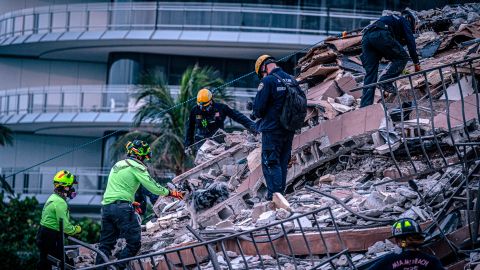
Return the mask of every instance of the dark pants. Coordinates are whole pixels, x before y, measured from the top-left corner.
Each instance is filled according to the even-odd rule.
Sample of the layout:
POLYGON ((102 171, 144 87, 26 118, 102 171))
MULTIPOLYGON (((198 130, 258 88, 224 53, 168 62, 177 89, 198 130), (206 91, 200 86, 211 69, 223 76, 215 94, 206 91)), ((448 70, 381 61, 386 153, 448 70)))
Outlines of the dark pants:
MULTIPOLYGON (((126 247, 117 255, 117 259, 121 259, 129 257, 135 256, 140 249, 141 245, 141 226, 138 220, 131 204, 127 202, 122 202, 120 203, 114 203, 102 206, 102 219, 100 240, 99 244, 99 248, 107 257, 111 257, 111 252, 119 238, 124 238, 126 241, 126 247)), ((96 264, 103 263, 103 259, 97 255, 96 264)))
POLYGON ((51 270, 53 264, 47 259, 49 255, 61 260, 63 255, 62 236, 60 232, 47 228, 41 225, 36 237, 36 243, 38 247, 40 252, 40 256, 39 261, 37 265, 37 270, 44 270, 48 269, 51 270))
MULTIPOLYGON (((361 60, 366 73, 364 80, 364 85, 372 84, 377 82, 379 62, 383 57, 392 62, 391 65, 384 75, 382 75, 379 81, 390 79, 399 76, 405 67, 409 59, 409 56, 398 41, 394 39, 390 31, 381 29, 373 29, 363 35, 362 42, 362 51, 361 60)), ((373 104, 374 99, 375 87, 372 87, 363 89, 360 107, 364 107, 373 104)))
POLYGON ((274 192, 278 192, 284 194, 286 186, 287 168, 291 156, 292 144, 294 133, 288 132, 262 132, 262 168, 268 190, 267 197, 270 201, 274 192))

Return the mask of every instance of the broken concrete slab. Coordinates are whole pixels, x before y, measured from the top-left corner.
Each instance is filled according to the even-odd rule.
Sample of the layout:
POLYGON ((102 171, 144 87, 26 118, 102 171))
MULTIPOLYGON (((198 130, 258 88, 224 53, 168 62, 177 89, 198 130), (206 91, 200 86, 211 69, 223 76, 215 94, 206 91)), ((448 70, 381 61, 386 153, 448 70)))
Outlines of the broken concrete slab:
POLYGON ((445 93, 439 98, 442 99, 447 99, 447 95, 449 101, 458 101, 462 99, 462 97, 465 97, 473 94, 474 92, 473 85, 473 81, 471 76, 464 76, 459 82, 452 84, 446 89, 446 93, 445 93))
POLYGON ((272 201, 275 207, 278 208, 284 209, 290 212, 292 212, 292 210, 290 204, 285 198, 283 195, 277 192, 275 193, 274 193, 272 197, 272 201))

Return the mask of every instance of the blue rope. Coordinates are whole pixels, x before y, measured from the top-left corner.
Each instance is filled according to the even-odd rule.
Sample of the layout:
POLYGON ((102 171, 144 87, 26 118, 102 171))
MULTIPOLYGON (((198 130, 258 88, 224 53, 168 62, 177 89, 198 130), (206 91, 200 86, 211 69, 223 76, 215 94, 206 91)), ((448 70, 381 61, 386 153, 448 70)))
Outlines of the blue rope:
MULTIPOLYGON (((60 154, 54 156, 50 158, 26 168, 15 172, 5 177, 5 179, 9 178, 23 172, 27 171, 40 165, 44 164, 78 150, 83 148, 87 146, 102 140, 105 138, 112 136, 122 131, 123 130, 117 130, 103 136, 90 141, 75 147, 74 147, 67 151, 60 154)), ((243 75, 235 79, 212 89, 212 93, 214 93, 220 89, 239 81, 244 79, 252 75, 257 74, 253 71, 243 75)), ((279 59, 278 61, 283 61, 299 53, 303 52, 312 48, 324 42, 323 40, 304 48, 296 51, 290 54, 279 59)), ((160 114, 165 114, 165 113, 178 107, 191 102, 197 98, 193 97, 193 98, 186 100, 160 112, 160 114)))

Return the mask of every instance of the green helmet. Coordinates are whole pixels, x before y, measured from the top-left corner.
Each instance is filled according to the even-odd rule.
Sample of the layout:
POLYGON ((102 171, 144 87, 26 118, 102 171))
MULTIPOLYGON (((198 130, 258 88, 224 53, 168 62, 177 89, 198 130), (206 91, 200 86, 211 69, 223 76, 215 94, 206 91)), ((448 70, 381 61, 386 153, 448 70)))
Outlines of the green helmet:
POLYGON ((62 170, 58 172, 57 172, 54 177, 53 179, 54 185, 55 187, 62 186, 71 186, 74 184, 78 184, 78 183, 75 176, 68 171, 66 170, 62 170))
POLYGON ((422 230, 419 225, 416 221, 410 218, 403 218, 398 220, 393 224, 392 229, 392 236, 390 237, 401 237, 411 235, 423 235, 422 230))
POLYGON ((151 157, 151 150, 149 144, 141 140, 134 140, 133 142, 129 141, 126 145, 126 147, 127 155, 132 156, 145 157, 146 160, 149 160, 151 157))

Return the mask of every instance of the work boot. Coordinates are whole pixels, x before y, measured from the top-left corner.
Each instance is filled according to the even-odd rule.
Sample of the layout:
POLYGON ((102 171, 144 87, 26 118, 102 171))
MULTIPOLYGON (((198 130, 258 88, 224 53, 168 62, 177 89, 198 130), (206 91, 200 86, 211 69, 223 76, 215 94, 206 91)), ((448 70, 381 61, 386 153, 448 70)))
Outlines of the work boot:
POLYGON ((386 92, 392 94, 397 94, 397 90, 393 84, 391 83, 383 83, 385 84, 380 84, 379 87, 383 92, 386 92))

